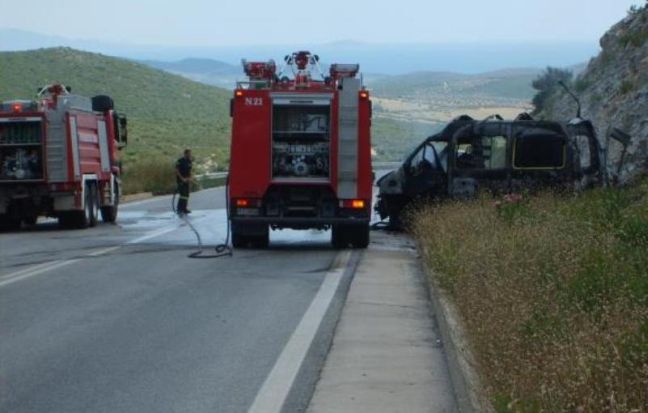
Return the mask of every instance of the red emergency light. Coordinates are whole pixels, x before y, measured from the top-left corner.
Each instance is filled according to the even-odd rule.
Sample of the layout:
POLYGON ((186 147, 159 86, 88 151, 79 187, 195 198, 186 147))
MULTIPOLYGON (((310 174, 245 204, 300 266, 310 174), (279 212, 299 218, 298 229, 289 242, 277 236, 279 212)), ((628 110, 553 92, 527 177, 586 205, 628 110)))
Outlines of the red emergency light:
POLYGON ((22 104, 18 103, 14 103, 12 106, 12 111, 16 113, 22 112, 22 108, 23 108, 22 104))
POLYGON ((270 60, 266 62, 248 62, 245 60, 243 60, 244 71, 248 77, 252 80, 273 80, 275 76, 276 69, 276 65, 274 61, 270 60))

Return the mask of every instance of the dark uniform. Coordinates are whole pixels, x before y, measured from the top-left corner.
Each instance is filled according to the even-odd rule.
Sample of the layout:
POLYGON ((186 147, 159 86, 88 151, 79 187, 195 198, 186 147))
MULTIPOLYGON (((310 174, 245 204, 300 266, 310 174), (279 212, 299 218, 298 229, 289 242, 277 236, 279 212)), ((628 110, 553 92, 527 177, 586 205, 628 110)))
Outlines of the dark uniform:
MULTIPOLYGON (((179 196, 177 204, 177 213, 187 213, 189 212, 187 208, 189 198, 190 190, 190 181, 182 181, 179 176, 176 176, 177 183, 179 196)), ((192 161, 183 156, 182 158, 178 159, 176 163, 176 169, 179 175, 185 178, 191 177, 192 169, 192 161)))

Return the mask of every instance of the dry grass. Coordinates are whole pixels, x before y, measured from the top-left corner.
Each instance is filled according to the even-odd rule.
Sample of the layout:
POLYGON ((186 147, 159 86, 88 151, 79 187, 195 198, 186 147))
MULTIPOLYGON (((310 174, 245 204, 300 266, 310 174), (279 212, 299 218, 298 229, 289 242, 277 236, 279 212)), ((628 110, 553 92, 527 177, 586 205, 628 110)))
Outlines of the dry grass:
MULTIPOLYGON (((175 166, 175 161, 166 158, 158 157, 151 157, 151 158, 135 163, 126 164, 123 177, 124 194, 132 194, 146 192, 150 192, 156 195, 167 194, 173 193, 176 189, 175 166)), ((193 182, 191 187, 193 191, 225 185, 225 178, 212 178, 204 177, 193 182)), ((209 169, 204 165, 196 165, 195 175, 209 169)))
POLYGON ((576 197, 545 194, 515 202, 503 202, 496 207, 492 199, 424 207, 415 213, 411 226, 420 243, 424 257, 440 283, 453 297, 463 317, 480 372, 496 411, 501 412, 648 412, 648 180, 634 188, 622 190, 596 190, 576 197))
POLYGON ((175 161, 169 159, 153 157, 142 161, 125 164, 123 178, 124 194, 130 194, 144 192, 151 192, 156 194, 173 193, 176 187, 175 176, 175 161))

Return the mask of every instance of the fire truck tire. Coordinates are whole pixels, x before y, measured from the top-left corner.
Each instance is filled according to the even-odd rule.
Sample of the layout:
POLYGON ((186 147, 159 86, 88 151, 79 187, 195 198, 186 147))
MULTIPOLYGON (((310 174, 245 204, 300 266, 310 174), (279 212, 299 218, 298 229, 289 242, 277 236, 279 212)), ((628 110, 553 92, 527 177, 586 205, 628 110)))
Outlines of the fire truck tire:
POLYGON ((370 229, 369 224, 362 224, 364 225, 359 225, 352 227, 353 231, 351 234, 351 241, 352 245, 356 248, 367 248, 369 244, 369 239, 370 229))
POLYGON ((101 215, 103 222, 108 223, 115 223, 117 219, 119 202, 119 185, 115 183, 115 198, 114 205, 101 207, 101 215))
POLYGON ((94 111, 103 112, 114 109, 114 104, 113 100, 110 96, 104 95, 99 95, 92 97, 92 107, 94 111))
POLYGON ((247 237, 243 236, 240 234, 234 231, 232 231, 232 246, 235 248, 242 248, 246 246, 247 246, 248 241, 247 237))
POLYGON ((38 217, 39 216, 29 216, 23 218, 23 221, 26 225, 31 226, 35 225, 37 221, 38 217))
POLYGON ((102 207, 101 210, 101 217, 103 222, 108 223, 115 223, 117 218, 118 212, 118 207, 119 206, 115 205, 114 206, 110 206, 102 207))
POLYGON ((88 194, 88 198, 86 202, 89 206, 89 210, 90 214, 88 221, 88 226, 93 227, 97 225, 99 218, 99 208, 100 202, 99 197, 99 193, 97 185, 95 182, 90 182, 88 186, 86 193, 88 194))
POLYGON ((20 219, 5 215, 0 215, 0 231, 14 231, 20 229, 21 225, 21 221, 20 219))
POLYGON ((95 200, 97 196, 96 187, 93 182, 86 182, 85 192, 84 207, 82 211, 73 211, 61 214, 59 221, 63 227, 83 229, 96 225, 97 221, 98 211, 97 212, 98 206, 96 200, 95 200))
POLYGON ((58 217, 58 221, 59 225, 63 228, 72 228, 76 225, 74 225, 75 218, 71 213, 67 212, 68 213, 59 213, 58 217))
POLYGON ((251 246, 258 248, 267 248, 269 244, 269 227, 267 226, 262 230, 260 235, 243 235, 237 227, 233 224, 232 229, 232 244, 234 248, 247 248, 251 246))
POLYGON ((262 235, 254 237, 254 243, 256 247, 261 248, 267 248, 269 245, 269 229, 266 225, 265 231, 262 235))
POLYGON ((338 224, 332 226, 332 233, 331 240, 333 247, 340 249, 349 247, 349 245, 355 248, 367 248, 369 241, 369 236, 370 228, 368 224, 360 224, 362 225, 354 224, 346 225, 342 224, 338 224))
POLYGON ((331 242, 333 247, 339 249, 346 248, 349 244, 349 237, 348 230, 347 226, 339 224, 335 224, 332 226, 331 237, 331 242))

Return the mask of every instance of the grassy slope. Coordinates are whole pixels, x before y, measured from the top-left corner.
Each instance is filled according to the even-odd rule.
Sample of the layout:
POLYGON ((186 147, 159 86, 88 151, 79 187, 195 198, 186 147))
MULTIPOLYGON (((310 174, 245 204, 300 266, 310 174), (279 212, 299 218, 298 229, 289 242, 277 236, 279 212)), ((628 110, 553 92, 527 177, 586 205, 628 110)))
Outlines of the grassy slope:
POLYGON ((648 286, 648 179, 634 187, 622 189, 598 189, 575 196, 542 194, 519 203, 505 202, 498 207, 489 199, 425 207, 417 213, 413 227, 426 261, 440 285, 451 294, 461 313, 487 389, 497 412, 615 412, 646 411, 648 404, 648 286))
POLYGON ((509 98, 529 101, 534 92, 531 86, 532 81, 540 71, 533 69, 519 69, 472 75, 467 75, 454 73, 432 72, 420 72, 378 79, 370 84, 376 96, 396 98, 424 94, 449 94, 455 97, 462 97, 468 99, 474 96, 488 96, 498 98, 509 98))
POLYGON ((109 94, 114 98, 116 109, 129 117, 129 145, 124 154, 127 165, 138 163, 144 159, 159 158, 172 163, 184 147, 193 147, 198 157, 203 159, 210 155, 221 164, 227 158, 229 134, 228 91, 190 81, 131 61, 65 48, 57 48, 22 52, 0 52, 0 99, 25 98, 33 97, 37 87, 57 81, 72 87, 74 93, 89 96, 100 94, 109 94))
POLYGON ((410 153, 416 145, 423 141, 425 138, 437 132, 441 129, 442 125, 410 121, 409 122, 378 117, 374 117, 372 121, 372 145, 375 151, 374 161, 402 161, 406 155, 410 153))

